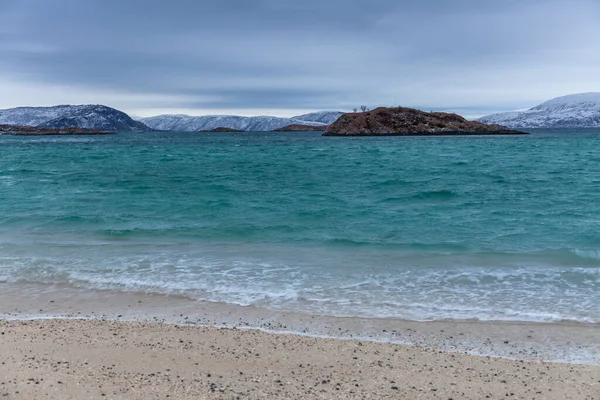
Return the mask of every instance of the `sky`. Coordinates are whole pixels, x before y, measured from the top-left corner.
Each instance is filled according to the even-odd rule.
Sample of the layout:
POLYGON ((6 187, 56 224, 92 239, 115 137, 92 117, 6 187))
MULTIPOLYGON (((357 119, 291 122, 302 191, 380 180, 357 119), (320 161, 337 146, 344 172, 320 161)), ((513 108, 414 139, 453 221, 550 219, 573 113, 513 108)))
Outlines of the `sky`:
POLYGON ((104 104, 138 116, 180 113, 193 115, 222 114, 291 116, 312 110, 350 110, 355 107, 406 106, 429 110, 455 111, 470 118, 496 112, 529 108, 551 98, 574 93, 600 91, 600 0, 298 0, 0 0, 0 108, 65 104, 104 104))

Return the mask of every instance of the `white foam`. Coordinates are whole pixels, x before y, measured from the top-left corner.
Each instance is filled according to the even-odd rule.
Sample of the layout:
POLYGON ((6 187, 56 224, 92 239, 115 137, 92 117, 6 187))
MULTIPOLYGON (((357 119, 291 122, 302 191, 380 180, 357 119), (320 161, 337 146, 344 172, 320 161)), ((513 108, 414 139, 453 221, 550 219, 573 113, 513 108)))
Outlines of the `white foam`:
POLYGON ((583 250, 575 249, 574 252, 577 255, 584 258, 587 258, 595 260, 600 260, 600 250, 583 250))
MULTIPOLYGON (((184 295, 195 299, 258 307, 282 311, 301 311, 319 315, 354 317, 398 318, 415 320, 462 319, 551 322, 564 320, 591 323, 600 322, 600 267, 580 267, 535 265, 486 267, 417 265, 360 267, 365 258, 354 261, 357 265, 333 258, 342 265, 318 265, 322 255, 316 252, 302 259, 298 256, 294 263, 256 254, 246 249, 196 253, 189 248, 140 248, 131 253, 131 246, 109 247, 113 254, 107 258, 105 246, 90 245, 80 254, 79 248, 40 248, 45 257, 22 257, 17 255, 0 257, 0 278, 7 282, 31 282, 72 285, 85 288, 184 295)), ((377 254, 366 262, 381 260, 382 255, 377 254)), ((451 256, 444 256, 441 260, 452 262, 451 256)))

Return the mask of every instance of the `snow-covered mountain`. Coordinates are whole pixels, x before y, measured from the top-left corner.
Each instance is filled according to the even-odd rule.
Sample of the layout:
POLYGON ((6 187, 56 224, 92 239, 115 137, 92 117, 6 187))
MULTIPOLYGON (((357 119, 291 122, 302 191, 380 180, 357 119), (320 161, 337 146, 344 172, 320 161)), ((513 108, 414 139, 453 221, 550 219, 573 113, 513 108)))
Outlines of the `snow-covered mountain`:
POLYGON ((329 125, 336 121, 340 116, 345 113, 338 111, 322 111, 320 112, 316 112, 292 117, 293 119, 300 120, 306 122, 317 122, 329 125))
POLYGON ((499 124, 511 128, 571 128, 600 127, 600 93, 583 93, 559 97, 545 102, 529 110, 494 114, 480 118, 478 121, 488 124, 499 124))
POLYGON ((155 117, 142 118, 140 121, 153 129, 168 131, 209 131, 216 128, 229 128, 241 131, 268 131, 290 124, 290 119, 266 116, 250 117, 246 117, 230 115, 215 115, 199 116, 177 115, 160 115, 155 117))
POLYGON ((343 113, 339 112, 317 112, 296 117, 288 118, 284 118, 268 116, 261 116, 247 117, 231 115, 215 115, 199 116, 177 115, 162 115, 140 119, 140 121, 153 129, 169 131, 209 131, 216 128, 229 128, 244 131, 271 131, 292 124, 297 124, 317 126, 328 125, 334 122, 343 113))
POLYGON ((229 128, 244 131, 270 131, 293 124, 318 126, 329 125, 339 118, 343 113, 334 111, 317 112, 290 118, 285 118, 266 116, 247 117, 230 115, 191 116, 183 115, 162 115, 134 120, 121 111, 101 105, 60 105, 52 107, 22 107, 0 110, 0 124, 38 127, 43 128, 78 128, 117 131, 129 131, 140 132, 152 130, 173 131, 209 131, 216 128, 229 128))
POLYGON ((113 131, 128 131, 141 132, 150 130, 146 125, 132 119, 126 114, 118 110, 102 105, 62 105, 51 107, 21 107, 10 109, 0 110, 0 124, 26 126, 33 126, 43 128, 78 128, 113 131))

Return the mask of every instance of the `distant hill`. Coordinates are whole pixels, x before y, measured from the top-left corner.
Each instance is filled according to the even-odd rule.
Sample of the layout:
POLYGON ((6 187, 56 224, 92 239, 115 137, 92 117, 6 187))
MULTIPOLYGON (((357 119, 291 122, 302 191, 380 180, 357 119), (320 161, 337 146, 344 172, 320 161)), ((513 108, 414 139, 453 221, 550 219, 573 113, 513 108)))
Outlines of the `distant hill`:
POLYGON ((71 128, 87 129, 107 131, 125 131, 140 132, 152 130, 144 124, 134 120, 124 113, 118 110, 102 105, 61 105, 52 107, 22 107, 0 110, 0 124, 46 128, 64 129, 71 128))
POLYGON ((261 116, 247 117, 231 115, 215 115, 199 116, 177 115, 165 115, 143 118, 139 120, 153 129, 168 131, 210 131, 216 128, 228 128, 239 131, 271 131, 289 125, 296 124, 318 126, 325 126, 330 124, 344 113, 331 111, 306 114, 290 118, 284 118, 268 116, 261 116))
POLYGON ((543 103, 529 110, 494 114, 480 118, 478 121, 486 123, 498 124, 513 128, 577 128, 600 127, 600 93, 581 93, 556 98, 543 103))
POLYGON ((499 125, 490 125, 479 122, 468 121, 460 115, 440 112, 426 112, 414 109, 401 107, 395 108, 387 108, 381 107, 371 111, 345 114, 325 130, 323 136, 418 136, 461 135, 489 135, 526 134, 523 132, 515 131, 499 125))

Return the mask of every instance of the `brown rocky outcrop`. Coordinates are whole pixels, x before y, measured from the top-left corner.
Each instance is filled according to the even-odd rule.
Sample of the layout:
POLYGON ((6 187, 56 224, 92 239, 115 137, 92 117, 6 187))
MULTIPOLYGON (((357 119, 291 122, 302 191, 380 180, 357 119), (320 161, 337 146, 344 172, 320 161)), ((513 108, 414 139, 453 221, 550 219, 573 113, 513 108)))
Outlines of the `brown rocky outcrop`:
POLYGON ((325 125, 318 125, 318 126, 298 124, 289 124, 291 125, 284 126, 284 127, 273 130, 273 132, 305 132, 309 131, 318 132, 323 132, 328 127, 325 125))
POLYGON ((348 113, 343 115, 325 130, 323 136, 406 136, 469 135, 526 134, 526 133, 509 129, 500 125, 490 125, 474 121, 469 121, 459 115, 441 112, 426 112, 409 108, 385 108, 381 107, 371 111, 356 113, 348 113))
POLYGON ((115 134, 115 132, 99 130, 78 128, 43 128, 27 126, 0 125, 0 134, 17 135, 100 135, 115 134))

